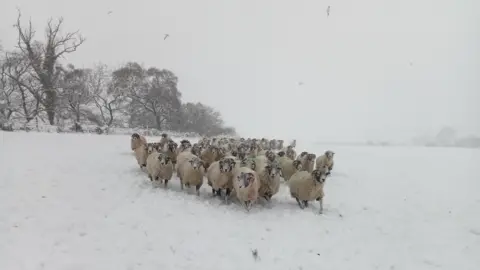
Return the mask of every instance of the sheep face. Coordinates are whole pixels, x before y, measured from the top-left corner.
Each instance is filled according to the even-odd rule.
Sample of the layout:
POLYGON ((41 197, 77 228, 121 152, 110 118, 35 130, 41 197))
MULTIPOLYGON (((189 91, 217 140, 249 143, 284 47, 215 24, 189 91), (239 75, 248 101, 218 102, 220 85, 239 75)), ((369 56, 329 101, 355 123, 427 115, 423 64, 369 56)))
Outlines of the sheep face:
POLYGON ((165 133, 164 133, 162 134, 161 135, 162 138, 166 138, 169 136, 165 133))
POLYGON ((169 156, 162 154, 161 153, 158 157, 158 161, 159 160, 161 165, 165 165, 169 163, 170 161, 171 163, 171 158, 169 156))
POLYGON ((175 152, 178 146, 177 143, 176 143, 173 141, 169 141, 167 145, 169 151, 174 152, 175 152))
POLYGON ((315 170, 313 170, 311 174, 313 179, 317 182, 321 184, 323 184, 325 182, 327 175, 326 171, 321 170, 317 169, 315 170))
POLYGON ((232 171, 236 164, 236 163, 233 159, 229 158, 226 158, 219 161, 220 171, 224 173, 227 173, 232 171))
POLYGON ((201 152, 201 148, 199 144, 197 143, 196 143, 192 146, 191 153, 197 156, 199 156, 201 152))
POLYGON ((277 153, 277 156, 281 157, 285 156, 285 151, 281 151, 277 153))
POLYGON ((204 162, 200 159, 199 158, 195 158, 190 160, 189 161, 194 170, 199 170, 204 167, 204 162))
POLYGON ((282 176, 282 172, 280 166, 279 168, 278 164, 268 164, 270 165, 266 165, 265 168, 267 172, 272 179, 277 176, 282 176))
POLYGON ((241 166, 248 167, 253 170, 255 171, 256 167, 256 163, 254 159, 250 159, 244 158, 241 161, 241 166))
POLYGON ((244 160, 246 157, 246 153, 244 152, 238 152, 237 157, 242 160, 244 160))
POLYGON ((140 139, 140 135, 137 133, 135 133, 131 135, 132 140, 135 140, 140 139))
POLYGON ((314 154, 307 154, 306 156, 306 160, 309 161, 314 161, 316 159, 316 155, 314 154))
POLYGON ((294 168, 298 171, 300 171, 302 169, 302 165, 300 160, 294 160, 292 164, 294 168))
POLYGON ((333 159, 335 153, 329 150, 330 151, 326 151, 325 154, 325 156, 329 159, 333 159))
POLYGON ((304 151, 302 153, 301 151, 300 157, 302 157, 302 158, 308 154, 308 152, 304 151))
POLYGON ((275 159, 275 153, 273 151, 269 150, 267 150, 265 154, 265 155, 269 161, 274 161, 275 159))
POLYGON ((244 187, 248 187, 253 181, 254 183, 255 177, 253 174, 254 173, 246 172, 248 173, 242 172, 237 177, 237 181, 241 182, 240 183, 240 188, 244 187))

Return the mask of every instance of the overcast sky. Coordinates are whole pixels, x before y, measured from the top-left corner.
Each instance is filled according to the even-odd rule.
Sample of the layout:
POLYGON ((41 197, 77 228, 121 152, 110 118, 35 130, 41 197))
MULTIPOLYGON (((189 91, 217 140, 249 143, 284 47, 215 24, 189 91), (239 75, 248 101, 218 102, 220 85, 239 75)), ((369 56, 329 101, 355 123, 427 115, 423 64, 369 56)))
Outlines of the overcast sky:
POLYGON ((87 39, 86 43, 65 60, 79 67, 88 67, 99 61, 114 66, 136 60, 144 65, 170 69, 177 74, 184 101, 198 101, 211 105, 220 111, 228 124, 234 126, 242 135, 325 140, 407 139, 414 135, 437 132, 443 125, 450 125, 463 134, 480 133, 480 1, 476 0, 267 0, 139 0, 132 1, 105 0, 1 0, 0 17, 0 40, 5 49, 13 48, 16 34, 12 26, 16 18, 16 7, 20 7, 26 20, 30 16, 41 38, 47 17, 63 16, 65 20, 64 30, 79 30, 87 39), (163 40, 165 33, 171 34, 167 40, 163 40), (325 13, 330 4, 330 17, 325 13))

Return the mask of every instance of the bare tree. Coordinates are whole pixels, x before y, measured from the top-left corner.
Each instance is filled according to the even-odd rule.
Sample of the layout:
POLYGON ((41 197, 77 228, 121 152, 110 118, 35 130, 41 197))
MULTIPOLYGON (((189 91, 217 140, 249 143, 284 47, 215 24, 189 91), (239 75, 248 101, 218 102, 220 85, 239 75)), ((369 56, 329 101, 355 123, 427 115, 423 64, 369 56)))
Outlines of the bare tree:
POLYGON ((106 65, 99 64, 95 67, 88 80, 88 84, 93 96, 93 100, 100 114, 103 125, 110 127, 114 122, 120 113, 122 113, 126 105, 126 93, 120 88, 115 86, 109 73, 106 65))
POLYGON ((78 123, 81 121, 81 117, 85 115, 85 108, 89 103, 93 101, 92 95, 88 86, 87 82, 90 75, 92 71, 88 69, 77 69, 72 65, 68 65, 67 69, 64 73, 60 81, 59 85, 62 91, 59 91, 59 107, 66 109, 69 114, 72 115, 74 120, 78 123))
POLYGON ((9 110, 13 113, 17 113, 25 119, 25 125, 33 119, 38 116, 41 111, 40 103, 41 97, 35 95, 38 95, 40 86, 37 82, 36 79, 31 76, 29 72, 31 67, 29 61, 20 53, 14 53, 16 52, 6 54, 5 62, 2 66, 2 74, 8 78, 5 80, 9 85, 11 89, 7 92, 4 92, 5 97, 8 97, 9 110))
POLYGON ((59 34, 63 23, 63 18, 59 18, 55 23, 52 18, 48 21, 46 29, 46 39, 43 44, 34 40, 35 31, 30 20, 27 28, 22 28, 21 23, 21 13, 18 9, 17 23, 13 26, 18 30, 18 39, 17 46, 28 59, 33 70, 36 78, 41 84, 44 95, 36 95, 44 98, 40 101, 45 108, 49 123, 53 125, 55 118, 55 108, 57 100, 57 84, 59 73, 57 69, 58 63, 58 59, 66 54, 74 52, 85 40, 77 31, 64 34, 59 34))

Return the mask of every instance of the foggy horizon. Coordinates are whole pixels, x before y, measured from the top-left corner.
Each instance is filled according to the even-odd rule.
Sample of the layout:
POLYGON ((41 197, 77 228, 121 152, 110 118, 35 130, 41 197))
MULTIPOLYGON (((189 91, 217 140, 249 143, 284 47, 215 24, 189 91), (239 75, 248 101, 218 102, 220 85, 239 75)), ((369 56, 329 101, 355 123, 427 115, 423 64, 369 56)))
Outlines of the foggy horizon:
POLYGON ((470 1, 403 1, 399 3, 386 3, 382 1, 242 1, 161 1, 145 0, 123 3, 111 0, 74 2, 54 0, 40 2, 31 0, 5 0, 0 13, 0 41, 4 50, 14 49, 18 32, 12 27, 17 17, 17 7, 21 10, 23 27, 31 17, 36 32, 36 39, 42 40, 44 28, 48 18, 64 17, 63 32, 79 30, 87 41, 74 53, 61 60, 62 64, 70 63, 78 67, 90 67, 100 62, 114 68, 129 62, 138 62, 147 67, 153 66, 172 70, 179 78, 178 88, 186 102, 201 102, 213 107, 221 113, 227 125, 235 127, 240 135, 252 137, 292 138, 325 141, 354 141, 386 139, 407 141, 413 137, 427 134, 433 136, 444 126, 453 127, 461 136, 480 135, 480 51, 480 20, 476 13, 480 8, 480 2, 470 1), (327 18, 326 9, 331 5, 330 14, 327 18))

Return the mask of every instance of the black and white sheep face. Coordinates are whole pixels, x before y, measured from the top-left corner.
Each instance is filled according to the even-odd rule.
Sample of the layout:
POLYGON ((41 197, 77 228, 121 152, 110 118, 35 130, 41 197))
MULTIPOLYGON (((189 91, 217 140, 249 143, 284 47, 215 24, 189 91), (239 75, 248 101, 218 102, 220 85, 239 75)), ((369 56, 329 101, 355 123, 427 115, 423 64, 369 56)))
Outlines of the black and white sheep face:
POLYGON ((300 157, 302 158, 308 154, 308 152, 304 151, 302 153, 301 151, 300 157))
POLYGON ((254 182, 255 178, 256 177, 252 174, 254 173, 246 172, 248 173, 242 172, 237 177, 237 181, 239 182, 239 186, 240 188, 244 188, 250 186, 250 184, 254 182))
POLYGON ((295 169, 299 171, 302 169, 302 165, 300 160, 294 160, 292 164, 295 169))
POLYGON ((280 151, 276 154, 280 157, 286 156, 284 155, 286 154, 285 151, 280 151))
POLYGON ((131 137, 133 141, 134 140, 140 139, 140 135, 138 133, 134 133, 134 135, 133 133, 131 137))
POLYGON ((236 164, 236 163, 233 159, 229 158, 226 158, 219 161, 220 171, 224 173, 231 172, 234 168, 236 164))
POLYGON ((164 133, 162 134, 161 135, 162 138, 166 138, 169 136, 165 133, 164 133))
POLYGON ((160 154, 158 157, 158 159, 161 165, 167 165, 170 161, 171 163, 171 158, 168 156, 164 154, 160 154))
POLYGON ((307 161, 312 162, 316 159, 316 155, 314 154, 307 154, 306 159, 307 161))
POLYGON ((169 141, 167 147, 168 145, 168 151, 175 152, 177 148, 178 145, 176 145, 178 144, 172 141, 169 141))
POLYGON ((192 154, 199 156, 201 152, 201 148, 199 144, 197 144, 197 143, 193 145, 191 151, 192 154))
POLYGON ((276 177, 277 176, 282 176, 282 172, 280 167, 274 164, 268 164, 270 165, 266 165, 265 168, 268 174, 272 179, 276 177))
POLYGON ((199 170, 204 167, 204 162, 200 159, 199 158, 195 158, 190 160, 189 161, 194 170, 199 170))
POLYGON ((312 173, 311 173, 314 180, 319 183, 322 184, 325 182, 327 175, 327 173, 325 171, 316 169, 317 170, 313 170, 312 173))
POLYGON ((334 152, 330 151, 326 151, 325 154, 328 159, 333 159, 334 155, 334 152))
POLYGON ((269 161, 274 161, 275 159, 275 153, 273 151, 269 150, 268 149, 265 153, 265 155, 269 161))

